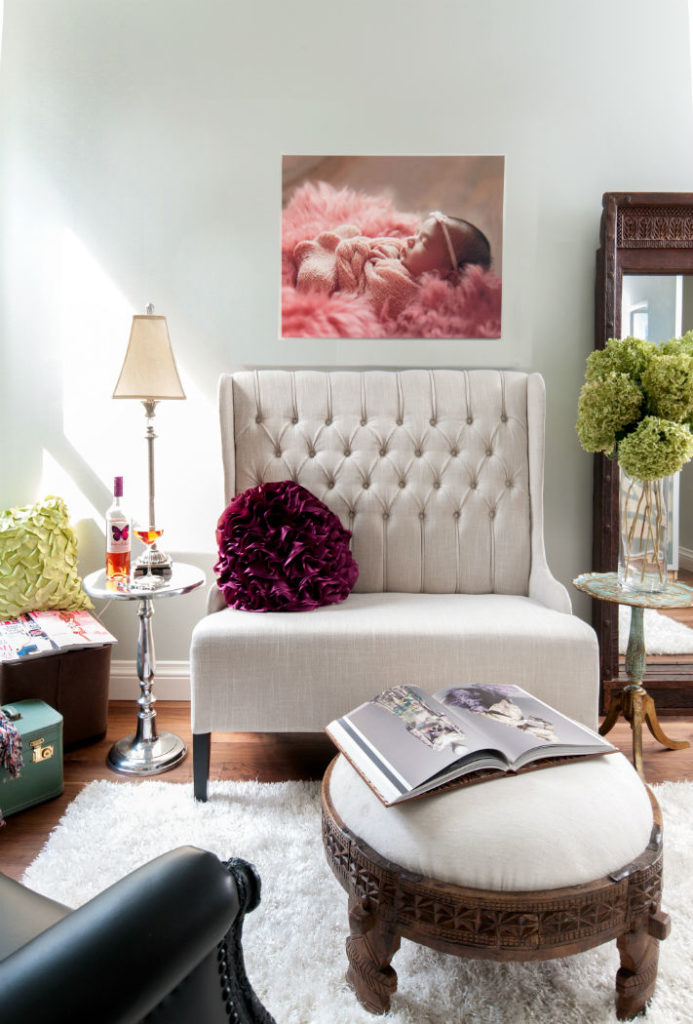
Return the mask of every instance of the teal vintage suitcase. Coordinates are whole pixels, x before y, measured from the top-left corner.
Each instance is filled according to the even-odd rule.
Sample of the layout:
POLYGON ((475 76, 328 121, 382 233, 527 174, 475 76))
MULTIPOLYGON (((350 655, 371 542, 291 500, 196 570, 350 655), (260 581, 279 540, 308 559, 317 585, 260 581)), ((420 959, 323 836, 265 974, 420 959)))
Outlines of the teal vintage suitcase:
POLYGON ((3 705, 2 709, 18 730, 22 743, 23 767, 17 777, 12 777, 5 769, 0 769, 0 810, 5 817, 61 794, 64 788, 63 773, 63 716, 38 698, 3 705))

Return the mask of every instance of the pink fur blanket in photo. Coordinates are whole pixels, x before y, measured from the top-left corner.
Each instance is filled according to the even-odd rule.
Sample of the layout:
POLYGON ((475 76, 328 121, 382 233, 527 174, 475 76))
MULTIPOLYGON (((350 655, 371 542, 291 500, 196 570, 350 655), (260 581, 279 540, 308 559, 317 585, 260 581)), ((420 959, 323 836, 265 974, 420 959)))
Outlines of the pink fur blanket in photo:
POLYGON ((384 258, 369 296, 365 283, 372 287, 373 279, 362 280, 362 291, 342 290, 336 283, 344 277, 332 253, 340 239, 358 235, 372 240, 386 256, 395 251, 400 241, 416 234, 421 224, 418 215, 398 212, 387 197, 369 195, 346 188, 338 189, 324 182, 306 183, 297 189, 284 210, 282 220, 282 337, 421 338, 499 338, 501 321, 501 280, 494 272, 473 264, 467 267, 455 284, 434 274, 424 274, 413 287, 400 280, 396 303, 372 301, 380 280, 398 283, 397 267, 384 258), (299 288, 297 282, 301 261, 309 254, 311 264, 305 263, 299 288))

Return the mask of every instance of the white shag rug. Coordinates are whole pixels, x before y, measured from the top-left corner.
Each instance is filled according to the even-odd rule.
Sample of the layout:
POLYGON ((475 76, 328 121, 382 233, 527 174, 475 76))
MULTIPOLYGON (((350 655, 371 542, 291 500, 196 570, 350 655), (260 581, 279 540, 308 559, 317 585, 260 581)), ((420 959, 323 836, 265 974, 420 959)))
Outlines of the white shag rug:
MULTIPOLYGON (((346 895, 326 864, 321 844, 319 783, 210 782, 208 803, 196 804, 191 785, 154 781, 136 783, 97 781, 88 785, 73 802, 22 879, 28 886, 72 907, 78 906, 131 870, 169 849, 188 843, 213 851, 222 859, 238 855, 255 864, 262 877, 262 903, 244 922, 244 950, 250 982, 278 1024, 373 1024, 375 1018, 362 1009, 345 983, 346 895)), ((404 940, 393 961, 400 983, 385 1021, 395 1024, 607 1024, 615 1023, 614 984, 619 961, 615 941, 565 959, 535 963, 498 964, 443 955, 404 940)), ((664 815, 665 875, 663 908, 672 916, 672 934, 660 945, 660 965, 656 992, 645 1019, 648 1024, 689 1024, 693 1005, 693 783, 681 782, 654 787, 664 815)))
MULTIPOLYGON (((647 653, 655 655, 666 654, 693 654, 693 630, 681 623, 652 609, 644 609, 644 624, 645 644, 647 653)), ((619 654, 625 654, 627 646, 630 628, 630 607, 619 605, 619 654)))

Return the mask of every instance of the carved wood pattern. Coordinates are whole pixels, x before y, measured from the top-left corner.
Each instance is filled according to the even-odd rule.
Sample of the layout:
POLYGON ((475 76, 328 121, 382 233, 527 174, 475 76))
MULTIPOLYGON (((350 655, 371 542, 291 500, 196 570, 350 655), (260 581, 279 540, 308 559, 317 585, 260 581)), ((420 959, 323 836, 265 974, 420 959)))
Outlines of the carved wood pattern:
POLYGON ((425 879, 417 881, 393 867, 393 871, 374 870, 374 863, 359 843, 324 812, 323 821, 323 839, 328 862, 342 885, 348 892, 367 902, 383 920, 397 924, 406 935, 412 928, 431 939, 444 939, 447 946, 458 943, 469 954, 473 948, 547 949, 605 935, 613 937, 637 917, 647 918, 650 908, 659 906, 661 895, 661 852, 654 863, 617 883, 603 880, 581 893, 576 886, 565 893, 560 890, 522 894, 488 893, 451 886, 440 892, 440 886, 425 879))
POLYGON ((655 821, 649 845, 638 858, 620 871, 590 883, 557 889, 532 892, 497 892, 461 887, 418 875, 384 859, 345 826, 336 813, 329 798, 330 765, 323 781, 322 835, 327 862, 349 897, 351 935, 347 945, 350 967, 347 977, 362 1004, 373 1012, 384 1013, 389 1006, 389 994, 396 989, 396 976, 388 964, 402 937, 457 955, 498 960, 537 960, 573 954, 617 937, 623 958, 616 1004, 629 1012, 637 1003, 641 1010, 653 989, 657 962, 652 960, 652 950, 668 932, 668 916, 659 911, 662 889, 661 815, 654 796, 650 793, 655 821), (627 957, 636 958, 635 947, 650 950, 635 971, 628 967, 627 957), (367 945, 384 941, 375 956, 369 956, 367 945), (649 935, 649 941, 628 939, 628 935, 649 935), (637 975, 635 982, 624 971, 637 975))
POLYGON ((634 208, 620 208, 618 220, 617 243, 621 248, 689 248, 693 243, 693 215, 674 206, 645 205, 634 208))

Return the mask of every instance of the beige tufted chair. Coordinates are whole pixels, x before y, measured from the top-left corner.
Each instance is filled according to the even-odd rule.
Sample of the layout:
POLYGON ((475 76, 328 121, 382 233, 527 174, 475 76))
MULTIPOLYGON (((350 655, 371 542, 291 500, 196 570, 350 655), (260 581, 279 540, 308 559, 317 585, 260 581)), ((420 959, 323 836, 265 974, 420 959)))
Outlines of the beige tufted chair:
POLYGON ((191 647, 192 723, 196 798, 206 799, 211 731, 321 731, 328 722, 389 686, 412 682, 431 692, 450 684, 514 682, 592 728, 597 724, 598 654, 595 631, 572 613, 568 591, 551 575, 545 559, 542 510, 545 392, 541 375, 496 370, 312 371, 255 370, 223 375, 219 390, 226 500, 263 482, 291 479, 306 487, 332 509, 352 534, 352 552, 361 572, 346 602, 299 613, 253 613, 226 608, 217 588, 211 590, 207 614, 194 629, 191 647))

